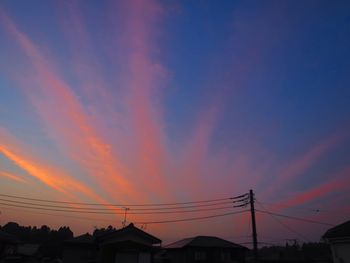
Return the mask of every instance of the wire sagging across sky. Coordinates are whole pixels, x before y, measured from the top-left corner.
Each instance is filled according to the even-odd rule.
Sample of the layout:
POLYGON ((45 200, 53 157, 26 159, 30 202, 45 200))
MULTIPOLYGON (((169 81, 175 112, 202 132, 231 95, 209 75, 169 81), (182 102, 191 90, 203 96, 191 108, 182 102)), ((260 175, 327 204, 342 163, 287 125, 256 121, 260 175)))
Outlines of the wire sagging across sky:
POLYGON ((280 217, 282 217, 290 219, 297 220, 309 223, 324 225, 330 226, 334 226, 334 224, 332 224, 324 222, 313 220, 302 218, 292 216, 276 213, 256 209, 256 211, 261 213, 268 214, 280 217))
MULTIPOLYGON (((73 206, 75 207, 67 206, 71 204, 63 205, 55 205, 45 204, 33 202, 28 202, 18 201, 6 199, 1 199, 0 197, 0 201, 3 201, 11 203, 29 205, 33 205, 41 207, 57 208, 61 208, 70 209, 70 208, 80 210, 84 210, 105 211, 122 211, 125 209, 122 207, 105 208, 103 205, 104 208, 86 207, 79 207, 73 206)), ((229 202, 222 202, 207 204, 203 204, 187 206, 166 207, 146 208, 132 208, 132 210, 137 211, 149 211, 166 210, 170 210, 189 209, 201 207, 211 207, 221 205, 226 205, 234 203, 231 201, 227 201, 229 202)))
MULTIPOLYGON (((163 204, 151 204, 129 205, 133 207, 128 209, 128 214, 139 215, 166 214, 177 214, 203 212, 222 210, 228 211, 220 214, 214 214, 192 217, 178 217, 174 219, 156 220, 149 220, 140 222, 136 221, 135 224, 161 224, 192 221, 202 220, 239 214, 249 211, 250 210, 231 211, 233 210, 237 210, 233 204, 236 203, 241 203, 246 204, 247 198, 246 200, 247 193, 236 197, 198 201, 182 202, 163 204), (139 207, 146 207, 148 208, 136 208, 139 207)), ((116 208, 106 208, 107 204, 98 204, 69 202, 48 200, 1 194, 0 195, 7 198, 0 198, 0 205, 11 208, 23 208, 26 213, 29 210, 49 211, 63 213, 72 213, 110 215, 122 215, 126 212, 121 208, 115 207, 118 205, 110 205, 116 208), (91 206, 95 207, 84 207, 86 205, 91 206), (78 205, 83 206, 83 207, 75 207, 78 205), (73 207, 70 205, 76 205, 73 207)))
POLYGON ((247 195, 240 195, 236 197, 198 201, 181 202, 183 205, 178 205, 181 203, 169 203, 167 207, 165 204, 153 204, 156 207, 151 207, 152 204, 140 204, 138 208, 136 205, 129 205, 133 207, 117 207, 115 204, 109 204, 113 207, 106 208, 107 204, 99 204, 95 203, 92 208, 90 203, 85 203, 69 202, 40 199, 19 196, 0 194, 0 195, 7 198, 0 198, 0 205, 11 207, 22 208, 26 209, 68 213, 116 215, 121 215, 125 214, 125 208, 129 210, 127 214, 138 215, 167 214, 173 214, 192 213, 213 211, 222 210, 230 211, 234 208, 233 203, 241 203, 246 204, 246 199, 241 198, 247 195))
POLYGON ((147 203, 141 204, 123 204, 101 203, 93 203, 77 202, 61 201, 42 199, 32 198, 20 196, 10 195, 4 194, 0 194, 0 196, 13 198, 18 199, 35 201, 42 202, 54 203, 69 204, 75 205, 96 206, 109 206, 124 207, 128 207, 157 206, 173 206, 178 205, 197 204, 210 203, 222 201, 228 201, 238 199, 242 197, 242 195, 234 197, 223 198, 206 200, 193 201, 185 202, 163 203, 145 204, 147 203))

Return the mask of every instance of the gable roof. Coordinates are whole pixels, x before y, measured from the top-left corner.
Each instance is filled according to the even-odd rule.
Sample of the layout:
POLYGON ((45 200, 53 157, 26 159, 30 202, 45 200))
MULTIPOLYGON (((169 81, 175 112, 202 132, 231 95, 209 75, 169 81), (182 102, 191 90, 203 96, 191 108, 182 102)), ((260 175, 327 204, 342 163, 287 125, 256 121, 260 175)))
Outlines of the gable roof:
POLYGON ((350 220, 331 228, 328 230, 326 232, 322 237, 327 239, 332 238, 337 238, 350 237, 350 220))
POLYGON ((135 227, 133 223, 131 223, 126 227, 122 228, 106 234, 102 236, 98 237, 98 240, 103 242, 104 241, 111 238, 116 237, 121 237, 125 235, 131 234, 135 234, 144 238, 147 239, 150 243, 155 244, 161 243, 161 240, 154 236, 136 227, 135 227))
POLYGON ((241 248, 245 249, 246 248, 242 246, 226 240, 217 237, 209 236, 198 236, 194 237, 183 239, 165 246, 166 249, 174 249, 188 247, 205 247, 236 248, 241 248))
POLYGON ((65 243, 74 244, 94 244, 96 238, 88 233, 85 234, 81 235, 73 238, 71 239, 66 240, 65 243))
POLYGON ((106 242, 110 243, 110 241, 116 238, 120 239, 121 238, 126 237, 125 241, 126 240, 128 239, 130 234, 134 234, 141 237, 151 244, 156 244, 161 243, 161 240, 151 235, 136 227, 131 223, 131 224, 126 227, 107 233, 97 237, 89 234, 89 233, 84 234, 71 239, 64 241, 68 245, 92 245, 105 244, 106 242))

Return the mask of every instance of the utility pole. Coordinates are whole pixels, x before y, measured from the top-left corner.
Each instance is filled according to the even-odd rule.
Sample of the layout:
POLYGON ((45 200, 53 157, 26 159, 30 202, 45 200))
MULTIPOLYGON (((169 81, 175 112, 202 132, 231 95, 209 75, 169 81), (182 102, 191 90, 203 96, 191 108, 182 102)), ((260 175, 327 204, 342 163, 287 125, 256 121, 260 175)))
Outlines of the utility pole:
POLYGON ((255 216, 254 199, 254 195, 253 190, 250 190, 249 193, 250 205, 252 224, 252 230, 253 244, 254 262, 257 263, 258 261, 258 245, 257 238, 256 223, 255 216))

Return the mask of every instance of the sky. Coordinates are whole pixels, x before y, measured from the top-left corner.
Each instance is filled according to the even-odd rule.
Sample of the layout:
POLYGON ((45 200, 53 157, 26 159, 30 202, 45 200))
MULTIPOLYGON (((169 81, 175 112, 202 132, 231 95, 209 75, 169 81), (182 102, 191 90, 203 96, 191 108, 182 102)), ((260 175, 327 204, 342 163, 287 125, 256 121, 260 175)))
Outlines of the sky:
MULTIPOLYGON (((11 220, 24 225, 48 225, 53 228, 68 224, 76 235, 109 225, 121 227, 124 216, 122 207, 128 207, 127 223, 132 222, 166 242, 197 235, 216 235, 245 245, 251 241, 251 220, 248 212, 192 221, 155 224, 140 224, 136 222, 152 222, 212 216, 240 211, 229 203, 204 206, 218 209, 194 212, 133 214, 134 204, 157 204, 224 199, 254 191, 258 210, 301 218, 312 222, 290 219, 257 212, 258 240, 267 243, 282 243, 293 237, 303 242, 318 241, 327 229, 350 218, 350 79, 350 3, 346 1, 159 1, 152 0, 84 1, 2 0, 0 8, 0 194, 61 202, 118 204, 120 211, 112 214, 71 212, 27 208, 23 200, 0 196, 0 226, 11 220)), ((65 209, 79 209, 79 204, 64 204, 65 209)))

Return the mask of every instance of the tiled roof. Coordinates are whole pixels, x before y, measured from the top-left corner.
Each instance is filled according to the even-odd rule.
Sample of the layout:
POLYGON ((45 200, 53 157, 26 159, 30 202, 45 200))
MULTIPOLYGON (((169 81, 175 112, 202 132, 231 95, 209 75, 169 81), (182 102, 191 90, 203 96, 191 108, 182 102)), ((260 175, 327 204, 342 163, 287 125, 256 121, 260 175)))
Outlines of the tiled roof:
POLYGON ((323 238, 335 238, 350 237, 350 220, 334 227, 329 229, 323 236, 323 238))
POLYGON ((74 238, 70 239, 66 241, 67 243, 78 244, 94 244, 95 241, 95 237, 91 235, 88 233, 81 235, 74 238))
POLYGON ((134 233, 142 236, 146 238, 152 242, 150 243, 156 244, 161 243, 161 240, 154 236, 134 226, 132 223, 127 226, 123 228, 117 230, 106 234, 98 238, 98 239, 102 241, 114 236, 120 236, 125 234, 134 233))
POLYGON ((166 246, 165 247, 166 249, 170 249, 188 247, 211 247, 232 248, 244 248, 244 247, 234 243, 217 237, 209 236, 197 236, 195 237, 183 239, 173 243, 166 246))
POLYGON ((119 237, 130 234, 130 233, 139 235, 147 239, 150 243, 155 244, 161 243, 161 240, 147 233, 136 227, 132 224, 131 224, 126 227, 101 235, 97 237, 93 236, 88 233, 81 235, 71 239, 65 241, 65 243, 69 244, 86 245, 91 244, 99 244, 107 242, 115 237, 119 237))

